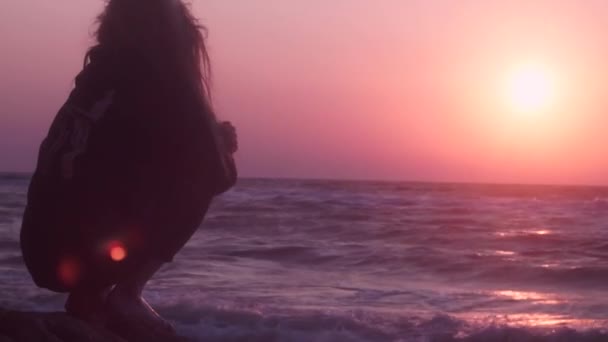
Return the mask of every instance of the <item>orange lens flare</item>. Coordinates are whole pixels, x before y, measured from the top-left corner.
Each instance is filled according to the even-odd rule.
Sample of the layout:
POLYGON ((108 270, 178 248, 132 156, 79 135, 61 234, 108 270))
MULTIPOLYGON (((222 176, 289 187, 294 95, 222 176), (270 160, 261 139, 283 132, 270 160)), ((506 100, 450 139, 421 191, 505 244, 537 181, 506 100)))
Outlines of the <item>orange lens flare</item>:
POLYGON ((127 256, 127 252, 123 244, 119 242, 114 242, 110 244, 109 253, 110 257, 113 261, 118 262, 123 261, 127 256))

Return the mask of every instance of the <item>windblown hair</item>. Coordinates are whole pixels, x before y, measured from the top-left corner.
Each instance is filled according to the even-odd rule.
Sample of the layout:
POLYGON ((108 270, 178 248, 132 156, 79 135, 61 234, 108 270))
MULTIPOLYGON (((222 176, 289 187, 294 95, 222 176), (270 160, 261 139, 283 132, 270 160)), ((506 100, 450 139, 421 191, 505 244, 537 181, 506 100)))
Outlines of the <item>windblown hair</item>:
MULTIPOLYGON (((179 80, 195 87, 206 106, 210 106, 210 81, 211 75, 210 60, 205 44, 206 28, 199 24, 198 20, 194 17, 189 7, 180 0, 107 0, 106 7, 98 18, 98 28, 95 35, 98 45, 122 53, 134 55, 139 59, 154 66, 159 72, 173 80, 179 80)), ((85 62, 89 59, 89 55, 94 46, 87 55, 85 62)))

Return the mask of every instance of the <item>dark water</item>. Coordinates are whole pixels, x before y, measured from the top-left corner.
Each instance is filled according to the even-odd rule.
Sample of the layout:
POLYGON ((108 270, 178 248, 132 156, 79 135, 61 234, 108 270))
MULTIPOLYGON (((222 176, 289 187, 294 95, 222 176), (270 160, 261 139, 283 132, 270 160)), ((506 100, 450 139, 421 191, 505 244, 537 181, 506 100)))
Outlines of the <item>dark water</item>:
MULTIPOLYGON (((204 225, 172 264, 166 266, 150 285, 146 296, 165 315, 176 322, 182 334, 206 340, 262 341, 608 341, 608 203, 608 188, 568 187, 271 180, 242 180, 233 191, 217 199, 204 225)), ((58 310, 65 297, 35 289, 21 263, 18 246, 18 234, 28 177, 4 174, 0 182, 0 307, 58 310)))

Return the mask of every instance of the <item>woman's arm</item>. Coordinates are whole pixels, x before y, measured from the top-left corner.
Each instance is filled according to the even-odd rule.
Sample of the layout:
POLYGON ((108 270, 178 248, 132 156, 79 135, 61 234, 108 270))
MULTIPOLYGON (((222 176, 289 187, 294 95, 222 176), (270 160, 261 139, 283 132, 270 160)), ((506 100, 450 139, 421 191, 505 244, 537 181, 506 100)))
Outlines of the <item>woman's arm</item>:
POLYGON ((232 188, 236 183, 238 176, 237 169, 233 154, 238 150, 238 141, 235 127, 229 122, 221 122, 219 125, 220 138, 222 139, 222 144, 225 151, 222 159, 224 172, 225 172, 224 176, 221 182, 217 185, 215 193, 218 195, 232 188))

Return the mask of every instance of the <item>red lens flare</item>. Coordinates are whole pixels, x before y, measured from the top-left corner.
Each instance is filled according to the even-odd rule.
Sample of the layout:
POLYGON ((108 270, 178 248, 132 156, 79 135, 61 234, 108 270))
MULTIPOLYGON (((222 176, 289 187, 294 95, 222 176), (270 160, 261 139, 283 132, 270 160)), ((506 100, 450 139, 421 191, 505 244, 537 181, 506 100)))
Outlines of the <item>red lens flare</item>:
POLYGON ((112 260, 116 262, 120 262, 124 260, 127 256, 127 252, 126 249, 122 243, 117 241, 113 241, 115 242, 110 243, 109 251, 109 255, 112 260))
POLYGON ((59 262, 57 269, 57 275, 60 281, 67 287, 75 287, 80 277, 81 272, 80 268, 80 264, 75 258, 67 257, 59 262))

